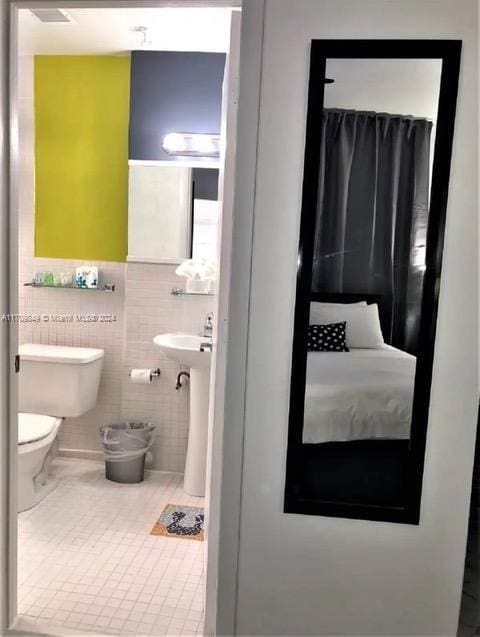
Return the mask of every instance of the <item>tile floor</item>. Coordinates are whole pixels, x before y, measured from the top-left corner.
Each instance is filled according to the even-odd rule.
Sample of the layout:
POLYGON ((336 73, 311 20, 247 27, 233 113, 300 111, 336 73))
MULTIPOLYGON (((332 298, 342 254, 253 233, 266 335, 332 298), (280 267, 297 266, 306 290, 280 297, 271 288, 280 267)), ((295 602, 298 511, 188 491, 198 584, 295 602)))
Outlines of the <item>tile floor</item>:
POLYGON ((204 594, 203 565, 204 542, 153 536, 148 534, 167 503, 203 506, 203 499, 189 496, 182 491, 182 475, 158 472, 148 472, 144 483, 137 485, 121 485, 105 481, 103 463, 87 460, 56 458, 53 471, 60 480, 60 486, 36 507, 19 515, 19 613, 26 619, 63 626, 65 635, 82 633, 89 634, 185 636, 202 634, 204 594))

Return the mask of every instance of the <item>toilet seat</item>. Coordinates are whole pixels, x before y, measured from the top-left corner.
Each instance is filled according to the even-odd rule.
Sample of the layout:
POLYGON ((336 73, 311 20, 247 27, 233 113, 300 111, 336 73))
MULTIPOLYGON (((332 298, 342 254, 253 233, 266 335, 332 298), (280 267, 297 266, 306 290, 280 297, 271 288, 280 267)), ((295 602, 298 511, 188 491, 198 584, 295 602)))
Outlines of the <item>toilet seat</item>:
POLYGON ((59 419, 54 417, 37 414, 25 413, 18 413, 18 444, 23 445, 41 440, 45 438, 51 434, 57 426, 59 419))

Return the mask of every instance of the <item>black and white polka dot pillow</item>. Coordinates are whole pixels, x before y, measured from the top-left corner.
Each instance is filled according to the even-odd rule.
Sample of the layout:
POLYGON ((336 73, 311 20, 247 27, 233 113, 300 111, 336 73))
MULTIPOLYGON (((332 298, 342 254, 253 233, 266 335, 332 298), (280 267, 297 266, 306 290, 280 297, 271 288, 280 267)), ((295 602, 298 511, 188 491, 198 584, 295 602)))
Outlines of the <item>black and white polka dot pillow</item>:
POLYGON ((320 351, 343 352, 350 351, 345 342, 346 336, 346 322, 337 323, 318 325, 310 325, 308 329, 307 346, 308 351, 320 351))

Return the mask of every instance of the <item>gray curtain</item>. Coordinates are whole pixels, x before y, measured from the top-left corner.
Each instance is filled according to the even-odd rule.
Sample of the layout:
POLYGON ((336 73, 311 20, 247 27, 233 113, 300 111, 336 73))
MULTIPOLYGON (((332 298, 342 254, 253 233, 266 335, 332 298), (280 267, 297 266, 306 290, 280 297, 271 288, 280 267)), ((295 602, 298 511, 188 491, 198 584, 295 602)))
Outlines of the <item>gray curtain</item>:
POLYGON ((425 246, 428 217, 430 144, 432 123, 428 120, 390 114, 333 109, 324 109, 322 117, 322 142, 313 270, 312 293, 329 293, 381 294, 391 308, 390 332, 383 335, 389 343, 415 354, 417 346, 423 278, 425 246))

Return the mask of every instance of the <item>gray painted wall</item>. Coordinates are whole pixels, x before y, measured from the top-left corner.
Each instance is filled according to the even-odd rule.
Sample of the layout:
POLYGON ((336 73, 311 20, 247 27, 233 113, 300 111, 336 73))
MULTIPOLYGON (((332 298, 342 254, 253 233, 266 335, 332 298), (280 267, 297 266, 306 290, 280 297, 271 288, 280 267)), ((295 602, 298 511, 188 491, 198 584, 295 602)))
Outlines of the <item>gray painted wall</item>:
POLYGON ((157 51, 133 51, 131 58, 131 82, 129 148, 129 158, 136 160, 171 160, 175 158, 163 151, 162 142, 164 135, 171 132, 188 132, 214 134, 219 134, 221 122, 222 88, 226 54, 220 53, 157 51))
POLYGON ((219 169, 213 169, 193 168, 192 173, 192 178, 194 182, 194 196, 197 199, 212 200, 218 200, 218 189, 219 169))

